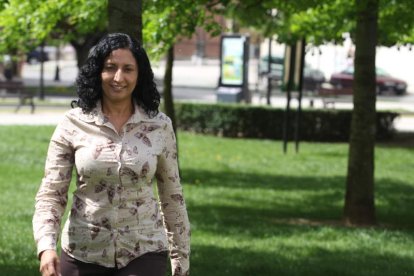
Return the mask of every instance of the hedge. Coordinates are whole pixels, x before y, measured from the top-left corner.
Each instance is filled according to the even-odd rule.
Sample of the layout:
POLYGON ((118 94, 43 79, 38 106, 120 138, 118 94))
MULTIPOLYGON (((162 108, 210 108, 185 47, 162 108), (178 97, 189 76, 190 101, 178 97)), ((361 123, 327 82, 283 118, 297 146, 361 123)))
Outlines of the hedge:
MULTIPOLYGON (((198 133, 218 135, 226 137, 239 137, 269 139, 279 140, 283 139, 283 120, 285 113, 285 109, 262 106, 254 106, 238 104, 214 104, 192 103, 176 103, 175 107, 177 127, 182 130, 193 131, 198 133)), ((300 123, 300 140, 307 141, 334 141, 343 142, 349 140, 351 118, 352 114, 352 110, 312 109, 307 109, 302 111, 300 123)), ((377 140, 388 140, 392 138, 395 132, 393 125, 393 121, 400 114, 393 112, 379 111, 377 114, 377 140)), ((296 112, 292 110, 290 117, 290 123, 288 129, 288 139, 292 141, 294 130, 294 121, 296 117, 296 112)))

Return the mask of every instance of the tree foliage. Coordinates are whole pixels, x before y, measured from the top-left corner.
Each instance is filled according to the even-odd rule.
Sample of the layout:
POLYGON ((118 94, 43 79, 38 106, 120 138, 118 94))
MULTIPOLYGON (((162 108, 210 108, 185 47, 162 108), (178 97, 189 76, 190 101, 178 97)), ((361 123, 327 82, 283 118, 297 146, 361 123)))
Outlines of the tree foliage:
MULTIPOLYGON (((292 15, 289 31, 300 36, 306 36, 310 42, 317 45, 328 42, 343 43, 343 33, 350 33, 353 40, 356 27, 356 17, 355 4, 356 0, 351 1, 345 0, 337 0, 333 1, 319 1, 318 5, 292 15)), ((398 44, 413 43, 414 41, 413 33, 414 27, 414 19, 411 14, 412 1, 408 0, 397 1, 395 0, 383 0, 379 2, 378 26, 378 36, 377 45, 390 46, 398 44)))
MULTIPOLYGON (((240 25, 253 27, 262 33, 266 37, 272 35, 276 35, 278 41, 283 43, 296 40, 301 37, 306 37, 309 42, 315 45, 319 45, 329 42, 342 43, 344 38, 343 33, 351 33, 352 39, 355 31, 356 21, 355 0, 298 0, 294 1, 276 0, 247 0, 243 1, 233 0, 225 0, 221 6, 215 6, 215 11, 226 15, 239 21, 240 25), (272 10, 277 13, 272 15, 272 10)), ((412 10, 413 4, 412 0, 381 0, 379 4, 378 29, 378 45, 390 46, 398 44, 414 43, 414 18, 412 15, 412 10)))
POLYGON ((18 0, 11 0, 9 1, 4 1, 0 9, 0 53, 5 53, 12 52, 18 49, 25 51, 34 47, 46 40, 50 43, 54 41, 64 42, 82 40, 88 35, 94 32, 106 29, 107 19, 106 10, 107 0, 45 0, 47 1, 33 0, 24 1, 18 0))
MULTIPOLYGON (((26 1, 18 0, 1 0, 0 5, 0 53, 12 53, 29 50, 39 45, 46 40, 50 45, 54 41, 62 43, 69 42, 80 47, 92 36, 107 31, 109 6, 108 0, 30 0, 26 1)), ((152 57, 160 57, 178 40, 184 37, 190 37, 195 32, 196 28, 202 26, 211 33, 219 34, 221 30, 214 20, 214 15, 207 12, 211 1, 203 0, 192 1, 188 0, 177 1, 159 0, 143 1, 143 40, 152 57)))
POLYGON ((190 38, 195 32, 197 27, 202 27, 214 35, 222 33, 220 27, 214 19, 214 14, 208 12, 207 8, 211 1, 205 0, 184 0, 178 1, 160 0, 152 1, 144 1, 143 14, 143 20, 144 26, 143 30, 144 40, 151 56, 158 57, 167 52, 169 48, 182 38, 190 38))

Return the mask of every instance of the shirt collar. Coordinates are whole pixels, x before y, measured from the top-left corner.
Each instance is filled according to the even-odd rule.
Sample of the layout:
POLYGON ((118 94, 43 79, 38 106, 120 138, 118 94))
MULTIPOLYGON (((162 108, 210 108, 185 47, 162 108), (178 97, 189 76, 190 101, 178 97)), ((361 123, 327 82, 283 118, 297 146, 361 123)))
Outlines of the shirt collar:
MULTIPOLYGON (((98 125, 103 125, 107 123, 108 121, 107 117, 103 114, 101 101, 99 99, 96 105, 96 107, 89 112, 87 113, 81 112, 80 116, 79 117, 80 119, 86 122, 93 123, 93 122, 98 125)), ((134 112, 129 120, 128 120, 127 124, 137 124, 141 122, 152 122, 156 121, 156 115, 155 117, 151 117, 145 112, 141 106, 139 106, 134 100, 134 112)))

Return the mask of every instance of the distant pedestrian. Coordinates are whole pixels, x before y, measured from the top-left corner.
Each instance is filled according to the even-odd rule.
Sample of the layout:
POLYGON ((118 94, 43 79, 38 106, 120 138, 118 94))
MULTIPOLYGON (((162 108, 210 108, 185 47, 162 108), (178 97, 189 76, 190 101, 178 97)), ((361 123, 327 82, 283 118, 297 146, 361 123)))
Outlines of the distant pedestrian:
POLYGON ((65 117, 58 125, 51 139, 47 156, 44 177, 37 195, 33 226, 42 275, 121 275, 165 275, 169 250, 173 275, 189 275, 190 227, 179 176, 175 135, 169 118, 158 110, 160 99, 154 80, 154 76, 146 53, 139 43, 126 34, 117 33, 105 36, 91 51, 85 65, 80 70, 77 80, 78 99, 74 108, 66 113, 65 117), (66 207, 73 167, 76 171, 76 186, 73 193, 73 202, 71 210, 62 232, 62 254, 59 260, 56 250, 60 229, 61 219, 66 207), (153 179, 156 179, 159 202, 154 192, 153 179))
POLYGON ((4 57, 3 74, 5 78, 7 81, 11 81, 13 78, 13 63, 12 59, 9 55, 5 55, 4 57))

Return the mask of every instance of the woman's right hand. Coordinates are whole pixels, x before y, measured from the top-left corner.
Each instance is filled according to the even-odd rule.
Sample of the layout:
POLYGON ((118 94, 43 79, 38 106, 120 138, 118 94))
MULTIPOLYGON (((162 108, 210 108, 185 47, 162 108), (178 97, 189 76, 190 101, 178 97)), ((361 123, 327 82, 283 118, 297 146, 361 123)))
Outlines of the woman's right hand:
POLYGON ((41 253, 40 258, 40 271, 42 274, 42 276, 61 276, 60 269, 60 261, 58 256, 55 250, 46 250, 41 253))

